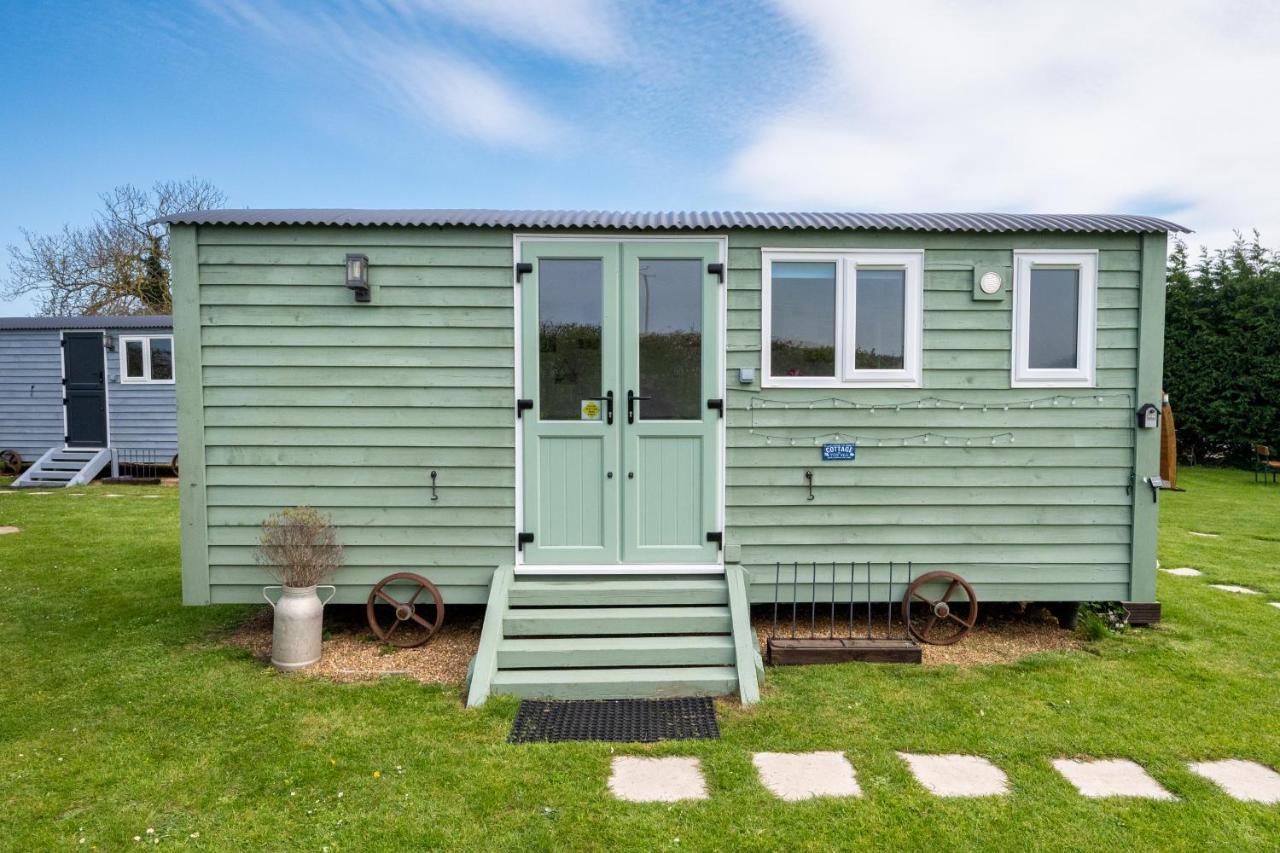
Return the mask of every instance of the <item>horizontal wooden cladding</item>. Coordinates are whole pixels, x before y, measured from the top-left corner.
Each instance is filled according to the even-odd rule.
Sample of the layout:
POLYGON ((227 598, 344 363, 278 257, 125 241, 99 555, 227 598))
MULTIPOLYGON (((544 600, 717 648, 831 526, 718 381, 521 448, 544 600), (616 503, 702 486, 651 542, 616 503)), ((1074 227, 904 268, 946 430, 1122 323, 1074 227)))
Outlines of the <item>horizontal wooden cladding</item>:
POLYGON ((1130 407, 1099 406, 1091 403, 1071 407, 1065 400, 1058 405, 1046 402, 1034 408, 1011 408, 1005 411, 998 405, 983 410, 981 402, 962 410, 957 407, 910 407, 897 409, 891 404, 875 411, 815 402, 813 408, 807 408, 805 403, 792 404, 787 408, 756 405, 753 409, 732 400, 729 412, 729 426, 736 427, 772 428, 777 427, 899 428, 909 430, 924 425, 933 430, 956 428, 1004 430, 1036 428, 1045 429, 1130 429, 1134 424, 1134 413, 1130 407))
POLYGON ((284 404, 279 406, 206 406, 204 420, 207 428, 238 426, 271 427, 306 427, 317 423, 332 427, 366 427, 379 429, 406 427, 431 427, 512 428, 514 421, 511 411, 492 407, 482 408, 443 407, 354 406, 310 407, 284 404))
MULTIPOLYGON (((372 269, 382 266, 432 267, 511 267, 513 254, 512 246, 378 246, 360 250, 369 257, 372 282, 372 269)), ((227 265, 236 264, 306 266, 344 266, 346 247, 342 245, 293 246, 289 245, 216 245, 202 244, 199 248, 198 263, 227 265)))
POLYGON ((426 226, 390 226, 362 227, 323 225, 262 225, 246 226, 224 225, 202 225, 199 229, 200 242, 205 245, 316 246, 341 248, 345 252, 348 248, 382 246, 432 247, 437 246, 490 247, 511 248, 513 234, 509 229, 426 226))
MULTIPOLYGON (((204 327, 271 327, 271 333, 280 327, 362 328, 373 327, 379 331, 390 328, 421 329, 415 335, 418 342, 433 343, 444 329, 459 328, 473 330, 510 328, 514 320, 511 307, 482 307, 462 306, 416 307, 374 305, 322 307, 237 305, 201 308, 201 322, 204 327)), ((472 337, 482 332, 471 331, 472 337)))
POLYGON ((311 366, 287 365, 283 366, 204 366, 203 373, 206 400, 213 388, 224 387, 245 389, 256 388, 266 389, 286 387, 389 388, 452 389, 471 388, 501 388, 513 400, 514 369, 510 367, 401 367, 327 366, 321 371, 311 366))
MULTIPOLYGON (((1106 583, 1127 579, 1128 569, 1125 563, 1109 563, 1086 564, 1050 561, 1013 565, 1001 562, 975 563, 965 566, 964 577, 974 583, 1024 583, 1051 578, 1050 582, 1087 583, 1106 583)), ((831 584, 834 578, 838 594, 842 583, 844 596, 847 601, 851 566, 848 560, 837 560, 834 569, 830 560, 824 561, 787 559, 775 561, 744 563, 753 584, 766 586, 771 594, 776 580, 780 592, 794 583, 805 591, 804 601, 814 592, 818 593, 818 601, 830 600, 831 584)), ((892 569, 895 598, 899 600, 910 580, 930 571, 947 567, 948 562, 895 561, 892 569)), ((872 558, 871 583, 882 591, 879 601, 883 601, 890 573, 889 561, 872 558)), ((856 600, 865 600, 865 585, 867 581, 867 559, 858 559, 853 575, 856 600)))
MULTIPOLYGON (((428 504, 401 507, 369 506, 326 506, 323 511, 338 526, 370 526, 418 527, 429 530, 448 527, 489 528, 514 529, 514 513, 511 507, 455 507, 430 504, 428 495, 428 504)), ((215 506, 209 508, 209 523, 211 527, 247 527, 257 530, 265 517, 279 510, 279 505, 246 506, 215 506)))
POLYGON ((814 468, 818 471, 847 467, 859 470, 877 468, 898 469, 905 480, 911 471, 927 468, 944 471, 972 466, 991 467, 1074 467, 1127 468, 1132 465, 1132 448, 1089 448, 1085 457, 1079 448, 1041 448, 1015 445, 953 446, 945 447, 940 445, 878 448, 860 447, 857 460, 851 463, 821 463, 819 450, 810 439, 793 446, 775 441, 773 446, 763 446, 758 436, 747 436, 758 443, 754 446, 743 446, 733 442, 736 431, 729 436, 728 463, 734 469, 790 467, 814 468))
MULTIPOLYGON (((929 349, 962 348, 1010 348, 1012 314, 1011 310, 988 309, 986 313, 948 308, 927 308, 924 312, 924 348, 929 349)), ((1138 326, 1138 310, 1131 307, 1116 307, 1097 310, 1096 325, 1100 332, 1098 343, 1099 348, 1134 346, 1137 338, 1133 335, 1125 336, 1124 332, 1134 332, 1138 326)), ((759 336, 761 327, 761 311, 757 308, 731 309, 728 313, 728 330, 739 335, 754 334, 759 336)))
MULTIPOLYGON (((940 265, 1010 267, 1012 263, 1012 249, 939 249, 929 248, 926 240, 918 238, 915 248, 925 247, 925 270, 931 273, 930 267, 940 265)), ((1135 243, 1134 249, 1102 248, 1099 252, 1099 270, 1111 272, 1132 272, 1141 270, 1141 254, 1135 243)), ((736 270, 760 270, 762 266, 761 249, 736 246, 731 239, 729 252, 730 282, 736 270)), ((865 248, 853 242, 828 244, 835 248, 865 248)), ((787 248, 787 238, 781 238, 769 247, 787 248)), ((1048 248, 1044 243, 1034 248, 1048 248)))
POLYGON ((854 533, 842 526, 812 525, 735 526, 734 541, 744 547, 799 547, 836 545, 847 549, 851 546, 920 546, 951 545, 966 548, 973 546, 1037 545, 1041 546, 1130 544, 1128 513, 1116 515, 1125 524, 1065 525, 1046 524, 1038 525, 972 526, 943 524, 859 526, 854 533))
POLYGON ((451 489, 514 488, 514 468, 508 467, 444 468, 428 459, 420 459, 416 463, 397 467, 386 466, 370 467, 355 465, 286 465, 256 466, 239 464, 227 465, 208 464, 206 468, 206 483, 211 486, 411 486, 431 485, 430 472, 437 471, 436 485, 439 493, 451 489))
POLYGON ((339 407, 458 408, 462 409, 499 408, 511 413, 509 420, 514 420, 512 390, 506 387, 462 386, 427 387, 383 386, 366 387, 352 379, 353 385, 343 386, 329 383, 325 386, 241 385, 211 385, 205 387, 204 400, 207 407, 242 406, 281 406, 305 408, 322 407, 339 407))
POLYGON ((1020 525, 1116 525, 1129 523, 1131 511, 1125 507, 1080 505, 1047 506, 1043 505, 1021 506, 1013 513, 983 505, 946 504, 922 505, 905 501, 897 504, 857 505, 817 505, 805 501, 796 504, 753 507, 734 506, 727 509, 727 521, 730 527, 836 526, 846 530, 851 541, 856 542, 861 527, 941 525, 992 526, 1001 529, 1013 523, 1020 525))
POLYGON ((830 486, 1018 486, 1022 487, 1041 486, 1055 488, 1066 486, 1127 486, 1131 481, 1130 468, 1084 466, 1048 468, 1025 468, 1014 466, 980 466, 933 468, 918 466, 905 470, 901 468, 857 468, 857 462, 847 465, 817 463, 807 466, 729 468, 726 482, 730 486, 766 486, 808 489, 803 474, 807 471, 812 472, 814 490, 830 486))
MULTIPOLYGON (((735 420, 730 418, 731 445, 759 447, 794 441, 814 447, 816 441, 837 439, 821 436, 813 438, 815 430, 828 430, 857 436, 859 444, 859 457, 914 450, 916 446, 902 447, 891 443, 936 429, 927 419, 908 427, 860 426, 856 428, 835 422, 822 425, 767 428, 768 435, 764 435, 760 426, 751 427, 749 418, 735 420), (885 446, 875 447, 876 440, 890 442, 885 446)), ((1127 448, 1133 445, 1133 430, 1121 428, 1020 428, 1013 430, 1014 444, 1024 447, 1045 448, 1127 448)), ((1006 442, 996 436, 1007 431, 996 424, 983 427, 948 428, 945 437, 929 437, 926 442, 963 450, 966 441, 979 445, 1008 446, 1006 442)), ((914 441, 922 445, 927 439, 919 438, 914 441)), ((1083 465, 1092 460, 1080 459, 1083 465)))
MULTIPOLYGON (((476 526, 401 527, 391 526, 349 526, 337 525, 337 535, 344 548, 356 546, 364 547, 407 546, 443 546, 478 547, 480 543, 510 547, 515 546, 515 534, 512 528, 476 526)), ((213 546, 257 546, 261 534, 260 528, 245 526, 211 526, 208 543, 213 546)))
MULTIPOLYGON (((409 286, 392 286, 386 283, 377 288, 377 302, 368 304, 355 304, 351 293, 342 282, 327 281, 320 284, 298 284, 264 285, 251 283, 203 284, 200 289, 201 304, 205 309, 235 307, 303 307, 335 309, 354 315, 375 307, 383 309, 398 308, 511 308, 513 304, 513 290, 504 272, 501 286, 486 286, 482 280, 476 283, 445 286, 434 283, 409 286)), ((475 278, 483 279, 490 270, 474 270, 475 278)))
POLYGON ((509 324, 503 327, 486 329, 443 327, 429 329, 407 326, 367 327, 342 325, 326 326, 291 326, 283 318, 281 326, 204 326, 200 332, 203 347, 229 346, 316 347, 333 348, 358 347, 479 348, 512 347, 514 334, 509 324))
MULTIPOLYGON (((345 286, 344 256, 340 255, 333 265, 207 264, 200 267, 201 289, 220 286, 214 293, 245 293, 244 302, 237 301, 232 304, 252 304, 250 293, 257 292, 265 295, 302 292, 309 289, 322 289, 345 297, 344 304, 360 309, 368 306, 355 304, 352 296, 345 286)), ((510 294, 513 282, 513 270, 509 264, 499 267, 461 265, 457 266, 373 266, 371 261, 369 280, 378 300, 369 304, 382 304, 381 297, 385 290, 389 299, 413 299, 410 293, 431 290, 474 289, 478 298, 486 298, 484 292, 505 291, 510 294)), ((202 294, 202 305, 216 304, 202 294)), ((316 304, 329 304, 330 294, 316 304)))
MULTIPOLYGON (((365 430, 359 434, 360 444, 371 447, 438 448, 480 447, 509 448, 514 447, 514 428, 469 428, 381 427, 365 430)), ((355 439, 351 427, 325 426, 321 427, 207 426, 203 432, 207 446, 327 447, 350 443, 355 439)))
POLYGON ((302 466, 343 467, 352 466, 372 468, 424 467, 461 472, 482 468, 489 470, 514 467, 514 452, 512 448, 477 446, 438 448, 424 451, 420 448, 398 447, 372 447, 361 444, 341 444, 330 446, 210 446, 205 456, 209 466, 302 466))
MULTIPOLYGON (((423 574, 434 582, 459 585, 488 585, 497 564, 487 568, 488 574, 484 575, 486 567, 482 565, 444 566, 426 565, 411 562, 405 564, 405 569, 423 574)), ((259 584, 259 600, 261 600, 261 585, 274 583, 268 571, 250 561, 245 563, 220 565, 211 567, 211 581, 215 584, 259 584)), ((338 586, 364 584, 366 596, 369 587, 390 573, 379 567, 343 566, 333 578, 333 583, 338 586)))
MULTIPOLYGON (((209 592, 209 604, 262 604, 262 587, 272 581, 268 575, 264 575, 247 584, 212 583, 209 592)), ((446 582, 437 584, 447 605, 466 604, 485 604, 488 597, 488 582, 469 584, 446 582)), ((371 586, 377 581, 350 580, 339 580, 332 602, 338 604, 357 605, 366 603, 371 586)), ((380 579, 390 572, 379 570, 380 579)), ((487 569, 490 578, 496 565, 487 569)), ((1112 595, 1113 600, 1122 596, 1112 595)), ((414 570, 413 566, 405 570, 414 570)))
MULTIPOLYGON (((927 273, 924 300, 926 315, 949 311, 983 315, 989 318, 1010 312, 1009 300, 987 301, 974 299, 972 293, 972 273, 955 273, 956 278, 943 288, 944 281, 931 273, 927 273)), ((1137 273, 1102 273, 1098 295, 1098 310, 1138 308, 1140 303, 1139 280, 1137 273)), ((742 286, 729 290, 727 303, 731 328, 735 317, 760 311, 761 299, 757 275, 756 288, 742 286)))
POLYGON ((876 563, 934 564, 1006 566, 1009 573, 1018 572, 1034 573, 1040 564, 1096 566, 1126 564, 1130 557, 1130 547, 1127 543, 1046 545, 1037 543, 1005 544, 970 543, 965 545, 929 543, 862 543, 852 540, 846 543, 812 544, 743 545, 742 564, 773 564, 777 559, 788 565, 793 561, 825 563, 871 560, 876 563))
MULTIPOLYGON (((344 547, 344 559, 353 569, 366 569, 374 567, 389 570, 381 572, 380 577, 400 567, 465 566, 495 566, 501 562, 512 560, 513 530, 510 534, 510 542, 504 545, 498 539, 484 545, 350 545, 344 547)), ((211 576, 216 578, 215 569, 226 566, 250 566, 254 564, 256 546, 223 546, 211 545, 208 550, 211 576)))
MULTIPOLYGON (((965 366, 957 359, 927 359, 923 372, 923 389, 916 389, 918 395, 922 393, 943 396, 952 396, 948 392, 968 390, 978 392, 985 396, 1009 390, 1010 376, 1009 369, 988 364, 977 366, 965 366)), ((1131 367, 1099 367, 1096 373, 1096 387, 1100 392, 1115 391, 1131 391, 1136 385, 1136 369, 1131 367)), ((731 371, 728 378, 731 383, 737 383, 736 371, 743 367, 760 368, 760 346, 758 341, 748 347, 735 350, 730 348, 727 353, 727 368, 731 371)), ((864 388, 863 393, 878 393, 880 389, 864 388)), ((807 389, 811 392, 831 391, 843 389, 807 389)), ((778 389, 765 389, 766 396, 778 389)), ((1049 392, 1068 389, 1044 389, 1049 392)), ((1031 389, 1019 389, 1025 394, 1031 389)))
POLYGON ((454 508, 514 508, 514 489, 455 486, 448 489, 437 487, 438 501, 432 502, 429 482, 421 487, 397 486, 308 486, 263 485, 209 486, 205 489, 208 507, 226 507, 267 506, 283 507, 308 504, 317 507, 419 507, 429 520, 429 512, 454 508))
POLYGON ((806 504, 813 506, 834 505, 838 506, 894 504, 908 504, 944 506, 965 505, 979 505, 991 507, 993 511, 1015 507, 1059 505, 1129 506, 1133 500, 1124 486, 1063 486, 1055 488, 1041 488, 986 486, 840 486, 814 487, 814 501, 793 491, 773 487, 729 486, 726 490, 726 502, 728 507, 743 507, 806 504))
POLYGON ((1141 248, 1141 235, 1100 233, 1086 234, 1054 233, 991 233, 969 232, 941 233, 882 231, 849 231, 737 229, 728 232, 730 249, 790 248, 905 249, 926 249, 930 255, 940 251, 967 253, 977 252, 1002 254, 1009 258, 1013 249, 1053 249, 1076 250, 1099 249, 1137 251, 1141 248))
POLYGON ((441 345, 393 346, 371 343, 351 346, 295 345, 205 346, 202 356, 204 366, 266 367, 289 366, 326 370, 331 368, 354 367, 370 368, 368 376, 373 377, 378 369, 405 367, 467 368, 514 368, 514 349, 509 346, 482 347, 478 346, 454 347, 441 345))
MULTIPOLYGON (((1105 582, 1058 582, 1060 566, 1042 566, 1040 580, 1034 574, 1017 581, 988 580, 975 582, 980 584, 979 602, 995 602, 1116 601, 1128 596, 1128 579, 1105 582)), ((778 611, 779 632, 783 636, 789 635, 791 624, 791 603, 793 596, 798 605, 796 613, 797 631, 807 628, 808 607, 813 600, 819 602, 818 615, 822 615, 822 601, 831 601, 830 585, 819 582, 816 589, 807 584, 800 584, 794 589, 789 586, 777 590, 777 600, 786 605, 778 611)), ((890 601, 896 606, 904 595, 904 585, 895 581, 891 589, 885 582, 873 582, 869 591, 864 584, 855 587, 851 593, 847 582, 842 590, 838 583, 835 593, 837 602, 849 602, 851 595, 855 606, 853 629, 855 636, 865 627, 865 612, 859 625, 857 606, 869 598, 875 605, 890 601)), ((775 601, 772 565, 765 567, 748 567, 752 571, 749 595, 752 604, 768 604, 775 601)), ((955 566, 949 563, 917 565, 917 574, 932 569, 954 570, 955 566)), ((841 610, 837 603, 836 625, 848 619, 848 609, 841 610)))

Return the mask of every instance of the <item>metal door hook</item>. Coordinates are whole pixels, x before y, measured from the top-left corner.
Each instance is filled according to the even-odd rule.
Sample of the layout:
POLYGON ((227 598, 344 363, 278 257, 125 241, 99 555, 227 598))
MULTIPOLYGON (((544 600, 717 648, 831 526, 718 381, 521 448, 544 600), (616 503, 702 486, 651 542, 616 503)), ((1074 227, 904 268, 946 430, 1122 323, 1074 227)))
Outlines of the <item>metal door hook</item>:
POLYGON ((431 490, 432 494, 431 499, 433 501, 438 501, 437 486, 437 471, 433 469, 430 473, 431 483, 431 490))
POLYGON ((811 501, 815 500, 815 496, 813 492, 813 484, 814 476, 812 470, 804 470, 804 479, 806 480, 808 491, 807 501, 811 501))

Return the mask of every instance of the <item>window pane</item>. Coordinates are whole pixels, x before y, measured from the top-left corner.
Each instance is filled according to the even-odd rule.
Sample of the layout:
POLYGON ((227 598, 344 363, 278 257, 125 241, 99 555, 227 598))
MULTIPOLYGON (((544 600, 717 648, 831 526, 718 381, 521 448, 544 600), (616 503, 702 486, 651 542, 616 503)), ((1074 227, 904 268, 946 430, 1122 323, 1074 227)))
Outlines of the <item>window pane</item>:
POLYGON ((835 377, 836 286, 836 264, 829 262, 775 262, 772 266, 771 298, 771 373, 778 377, 835 377))
POLYGON ((540 397, 539 418, 543 420, 580 420, 582 400, 602 396, 601 384, 602 362, 602 261, 595 259, 546 259, 539 261, 537 284, 538 293, 540 397))
POLYGON ((173 380, 173 363, 172 340, 168 338, 153 338, 150 342, 151 380, 173 380))
POLYGON ((127 378, 144 378, 143 342, 138 340, 126 341, 125 348, 125 374, 127 378))
POLYGON ((1078 365, 1077 345, 1079 310, 1079 269, 1032 268, 1029 291, 1028 367, 1034 369, 1075 369, 1078 365))
POLYGON ((639 373, 640 395, 652 398, 639 404, 641 419, 701 419, 702 263, 696 260, 642 260, 639 266, 639 373))
POLYGON ((857 269, 855 316, 855 369, 903 369, 905 365, 905 270, 857 269))

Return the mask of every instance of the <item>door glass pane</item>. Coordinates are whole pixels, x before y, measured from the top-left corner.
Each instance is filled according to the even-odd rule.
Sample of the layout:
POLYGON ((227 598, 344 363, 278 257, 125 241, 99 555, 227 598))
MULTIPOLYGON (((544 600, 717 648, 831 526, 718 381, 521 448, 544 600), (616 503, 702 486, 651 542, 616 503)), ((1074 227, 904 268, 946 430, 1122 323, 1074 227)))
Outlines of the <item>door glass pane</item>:
POLYGON ((150 342, 151 374, 151 380, 173 380, 173 363, 172 340, 168 338, 152 338, 150 342))
POLYGON ((878 270, 858 268, 857 272, 855 306, 855 369, 880 370, 889 369, 902 370, 905 363, 905 269, 878 270))
POLYGON ((835 377, 836 285, 836 264, 829 262, 774 262, 772 266, 771 299, 771 374, 780 377, 835 377))
POLYGON ((1077 345, 1079 310, 1079 269, 1032 268, 1030 277, 1028 342, 1029 346, 1028 367, 1034 369, 1073 369, 1077 367, 1077 345))
POLYGON ((602 360, 602 261, 598 259, 540 259, 538 270, 539 370, 539 418, 543 420, 580 420, 583 400, 603 396, 601 386, 602 360))
POLYGON ((698 260, 658 260, 640 259, 639 264, 638 324, 639 328, 639 395, 650 397, 639 404, 640 418, 648 420, 701 420, 702 292, 702 262, 698 260))
POLYGON ((143 353, 143 342, 139 340, 126 341, 125 353, 126 357, 126 378, 144 378, 143 353))

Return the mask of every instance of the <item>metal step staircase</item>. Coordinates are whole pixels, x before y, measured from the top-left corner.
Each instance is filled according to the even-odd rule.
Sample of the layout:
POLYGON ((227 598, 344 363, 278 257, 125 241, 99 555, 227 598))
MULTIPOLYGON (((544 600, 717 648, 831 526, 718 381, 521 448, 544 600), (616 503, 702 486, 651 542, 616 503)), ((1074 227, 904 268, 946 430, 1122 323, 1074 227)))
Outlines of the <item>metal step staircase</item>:
POLYGON ((515 577, 510 566, 498 568, 493 579, 480 646, 468 678, 468 705, 482 704, 491 693, 548 699, 608 699, 738 695, 748 704, 757 700, 761 667, 755 637, 750 628, 742 569, 734 564, 721 576, 558 576, 515 577))
POLYGON ((111 462, 111 451, 107 449, 55 448, 47 451, 14 481, 12 485, 17 488, 61 488, 86 484, 93 480, 111 462))

